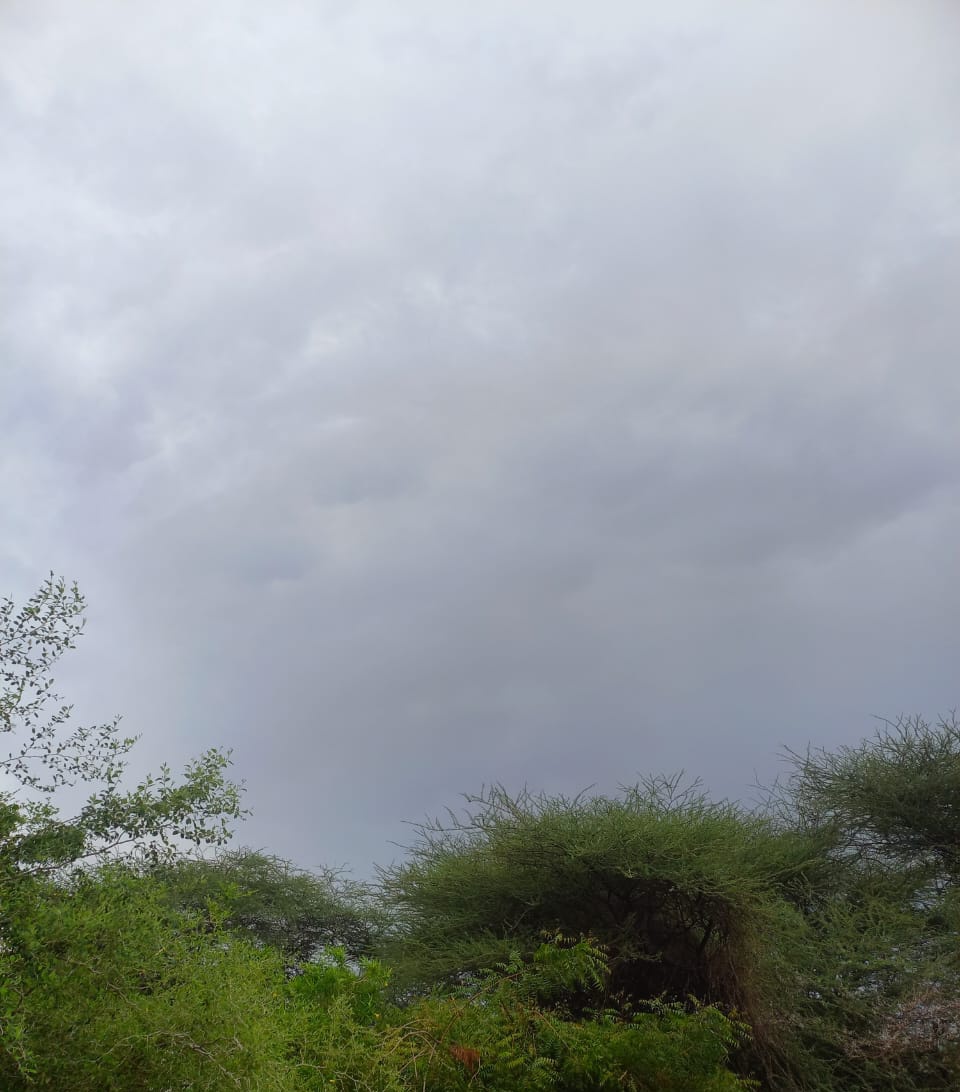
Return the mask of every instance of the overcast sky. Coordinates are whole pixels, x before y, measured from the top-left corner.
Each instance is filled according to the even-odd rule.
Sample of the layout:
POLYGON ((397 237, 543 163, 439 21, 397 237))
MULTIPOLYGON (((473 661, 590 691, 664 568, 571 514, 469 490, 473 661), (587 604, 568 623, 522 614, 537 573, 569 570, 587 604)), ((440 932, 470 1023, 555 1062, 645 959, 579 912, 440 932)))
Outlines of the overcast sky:
POLYGON ((312 865, 389 863, 414 821, 493 781, 553 791, 610 790, 642 773, 687 769, 720 796, 745 796, 777 770, 781 747, 853 742, 874 730, 873 714, 940 713, 960 704, 960 579, 960 9, 954 0, 499 2, 5 0, 0 17, 0 473, 3 493, 0 593, 27 594, 51 569, 79 582, 90 602, 88 634, 59 679, 87 721, 123 713, 127 730, 143 733, 136 769, 180 763, 210 744, 231 747, 253 811, 240 840, 312 865))

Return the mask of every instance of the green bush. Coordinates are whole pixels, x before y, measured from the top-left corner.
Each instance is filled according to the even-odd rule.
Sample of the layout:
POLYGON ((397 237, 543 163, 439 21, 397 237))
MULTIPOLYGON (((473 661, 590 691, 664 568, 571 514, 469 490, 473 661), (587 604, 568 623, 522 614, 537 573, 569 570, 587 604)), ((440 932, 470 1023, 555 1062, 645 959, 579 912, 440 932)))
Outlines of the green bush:
POLYGON ((30 878, 5 893, 3 928, 8 1014, 14 1018, 11 1031, 0 1036, 0 1085, 4 1088, 80 1092, 175 1089, 208 1092, 242 1089, 281 1092, 291 1089, 280 998, 285 978, 279 958, 222 932, 214 916, 170 912, 160 887, 115 865, 59 883, 30 878))
POLYGON ((540 946, 530 961, 516 955, 497 969, 477 974, 454 991, 429 993, 402 1007, 387 1002, 388 972, 377 961, 350 968, 342 952, 291 982, 290 993, 295 1002, 291 1015, 299 1037, 299 1075, 309 1089, 368 1089, 384 1092, 429 1088, 438 1092, 459 1092, 468 1088, 505 1092, 612 1092, 616 1089, 631 1092, 741 1092, 751 1086, 728 1069, 729 1056, 746 1035, 746 1028, 712 1007, 651 1004, 642 1012, 626 1013, 611 1010, 574 1019, 556 1007, 544 1008, 541 1000, 571 990, 598 987, 608 970, 602 953, 591 941, 566 942, 558 939, 540 946))

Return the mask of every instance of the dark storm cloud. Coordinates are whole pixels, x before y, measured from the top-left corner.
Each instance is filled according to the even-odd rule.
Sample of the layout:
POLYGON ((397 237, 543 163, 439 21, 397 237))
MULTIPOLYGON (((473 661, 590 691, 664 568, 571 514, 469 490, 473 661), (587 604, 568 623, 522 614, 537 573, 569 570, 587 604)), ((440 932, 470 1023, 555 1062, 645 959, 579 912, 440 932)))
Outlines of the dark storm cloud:
POLYGON ((243 837, 308 862, 385 859, 401 825, 493 779, 565 791, 685 766, 723 793, 744 793, 757 770, 768 776, 781 743, 850 741, 870 729, 869 714, 940 710, 954 704, 958 489, 960 164, 953 125, 960 67, 947 45, 957 17, 951 4, 668 4, 662 6, 352 4, 166 5, 132 15, 122 3, 11 5, 0 105, 4 136, 2 469, 9 503, 2 561, 10 590, 30 588, 50 566, 80 579, 91 600, 92 629, 63 682, 88 717, 124 711, 149 764, 216 743, 232 746, 256 813, 243 837))

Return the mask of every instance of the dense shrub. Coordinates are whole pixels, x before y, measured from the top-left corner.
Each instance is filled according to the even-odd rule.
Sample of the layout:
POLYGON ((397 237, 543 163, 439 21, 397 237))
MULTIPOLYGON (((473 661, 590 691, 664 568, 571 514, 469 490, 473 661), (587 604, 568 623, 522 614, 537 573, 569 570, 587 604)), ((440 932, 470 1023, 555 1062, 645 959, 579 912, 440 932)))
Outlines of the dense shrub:
POLYGON ((32 878, 5 892, 3 928, 8 1017, 13 1019, 18 1033, 0 1037, 0 1087, 75 1092, 138 1089, 190 1089, 194 1092, 247 1088, 276 1092, 289 1088, 280 997, 284 979, 279 957, 223 933, 210 915, 171 912, 159 886, 116 866, 56 883, 32 878))
POLYGON ((387 1002, 388 971, 377 961, 367 961, 352 970, 342 952, 291 982, 290 992, 296 1003, 291 1014, 299 1036, 298 1060, 300 1077, 309 1089, 360 1088, 389 1092, 427 1088, 442 1092, 474 1088, 502 1092, 615 1092, 738 1092, 750 1087, 727 1068, 730 1053, 746 1034, 746 1028, 712 1007, 650 1004, 642 1012, 602 1011, 575 1018, 555 1007, 543 1008, 541 998, 600 985, 608 971, 601 951, 588 941, 554 942, 542 944, 528 962, 518 954, 495 970, 480 973, 455 991, 434 991, 403 1007, 387 1002))

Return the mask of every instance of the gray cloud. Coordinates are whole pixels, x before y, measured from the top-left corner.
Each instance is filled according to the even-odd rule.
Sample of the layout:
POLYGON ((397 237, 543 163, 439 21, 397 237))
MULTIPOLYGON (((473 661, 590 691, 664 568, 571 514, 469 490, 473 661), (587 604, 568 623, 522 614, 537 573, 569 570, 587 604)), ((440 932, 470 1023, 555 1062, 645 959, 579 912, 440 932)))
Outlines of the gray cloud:
POLYGON ((870 730, 869 715, 954 706, 958 491, 960 165, 953 121, 960 81, 949 2, 607 5, 301 4, 169 4, 146 11, 103 2, 8 4, 0 100, 5 170, 0 186, 3 383, 0 460, 8 506, 0 569, 10 590, 27 590, 51 567, 80 579, 91 600, 91 630, 62 683, 89 718, 124 711, 148 765, 216 743, 232 746, 256 813, 242 836, 308 863, 388 859, 402 825, 493 779, 565 791, 685 766, 721 793, 744 794, 756 771, 769 777, 781 744, 847 742, 870 730))

